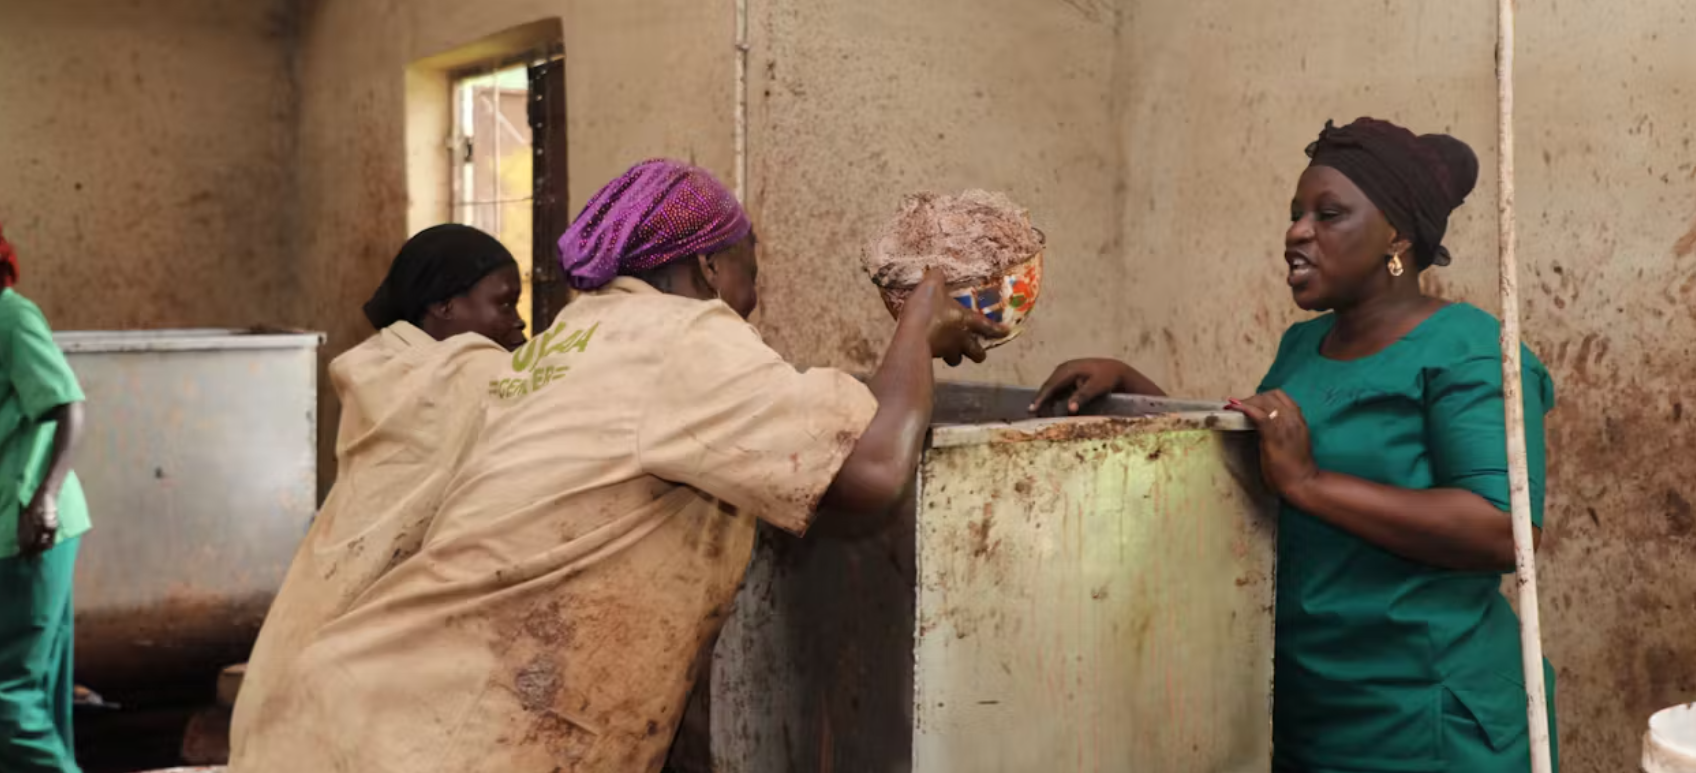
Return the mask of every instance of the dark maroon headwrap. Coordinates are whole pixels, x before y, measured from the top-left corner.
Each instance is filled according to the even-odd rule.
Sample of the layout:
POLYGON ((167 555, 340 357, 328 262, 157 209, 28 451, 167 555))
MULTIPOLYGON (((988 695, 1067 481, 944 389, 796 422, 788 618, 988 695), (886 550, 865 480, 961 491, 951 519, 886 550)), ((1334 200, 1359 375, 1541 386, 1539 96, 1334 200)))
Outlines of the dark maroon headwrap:
POLYGON ((17 258, 14 248, 4 237, 3 227, 0 227, 0 290, 14 286, 19 279, 19 270, 17 258))
POLYGON ((620 274, 636 274, 696 255, 708 255, 727 249, 751 234, 750 220, 732 192, 705 170, 685 163, 661 159, 640 163, 601 189, 558 241, 561 266, 571 286, 581 291, 599 288, 620 274))
POLYGON ((1421 266, 1448 265, 1452 256, 1442 244, 1451 212, 1460 206, 1476 185, 1479 164, 1471 148, 1452 136, 1435 134, 1420 136, 1389 122, 1363 117, 1340 129, 1328 120, 1318 139, 1306 149, 1312 165, 1330 167, 1348 177, 1375 204, 1401 236, 1412 241, 1414 256, 1421 266))

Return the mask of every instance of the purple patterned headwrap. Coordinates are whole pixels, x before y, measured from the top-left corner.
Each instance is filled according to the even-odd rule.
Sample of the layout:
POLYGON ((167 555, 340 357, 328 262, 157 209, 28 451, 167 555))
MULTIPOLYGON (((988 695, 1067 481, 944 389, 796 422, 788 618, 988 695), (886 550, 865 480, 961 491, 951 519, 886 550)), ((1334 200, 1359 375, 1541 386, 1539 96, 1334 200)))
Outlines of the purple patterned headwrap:
POLYGON ((746 238, 752 229, 749 219, 731 191, 705 170, 680 162, 660 159, 640 163, 600 190, 558 241, 561 266, 571 286, 579 290, 597 289, 619 275, 629 275, 651 270, 683 258, 719 252, 746 238))

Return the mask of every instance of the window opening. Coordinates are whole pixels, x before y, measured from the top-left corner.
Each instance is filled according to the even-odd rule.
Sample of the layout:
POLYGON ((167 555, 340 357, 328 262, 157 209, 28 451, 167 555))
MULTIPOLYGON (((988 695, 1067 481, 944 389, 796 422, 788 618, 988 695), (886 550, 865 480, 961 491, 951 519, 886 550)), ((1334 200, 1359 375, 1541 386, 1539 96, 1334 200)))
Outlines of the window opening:
POLYGON ((453 221, 483 230, 498 239, 517 259, 523 284, 520 314, 534 331, 533 282, 535 260, 533 231, 534 217, 533 131, 530 119, 530 80, 526 64, 520 64, 464 75, 453 80, 453 134, 450 141, 453 221))

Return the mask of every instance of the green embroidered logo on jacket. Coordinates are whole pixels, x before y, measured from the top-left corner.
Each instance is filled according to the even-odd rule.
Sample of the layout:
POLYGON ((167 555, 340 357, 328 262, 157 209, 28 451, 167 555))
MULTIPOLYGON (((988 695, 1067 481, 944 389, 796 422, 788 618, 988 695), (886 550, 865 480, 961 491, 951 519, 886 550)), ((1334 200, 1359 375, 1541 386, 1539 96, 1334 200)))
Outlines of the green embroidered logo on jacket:
POLYGON ((565 330, 556 326, 539 337, 534 338, 514 352, 512 358, 513 376, 490 381, 490 396, 500 399, 513 399, 534 393, 562 379, 571 367, 558 362, 558 358, 574 352, 581 353, 585 351, 598 327, 597 323, 586 329, 577 329, 560 339, 565 330))

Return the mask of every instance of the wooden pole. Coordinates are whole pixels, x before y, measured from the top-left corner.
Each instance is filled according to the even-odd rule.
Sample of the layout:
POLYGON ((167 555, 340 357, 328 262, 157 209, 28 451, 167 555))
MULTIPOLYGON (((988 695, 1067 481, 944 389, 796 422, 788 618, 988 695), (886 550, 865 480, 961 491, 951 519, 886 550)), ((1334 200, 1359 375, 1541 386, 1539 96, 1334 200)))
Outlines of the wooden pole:
POLYGON ((1532 773, 1552 773, 1542 653, 1528 470, 1522 375, 1520 315, 1517 276, 1514 171, 1514 0, 1498 0, 1497 78, 1498 82, 1498 179, 1499 255, 1502 326, 1503 379, 1512 526, 1514 537, 1524 679, 1526 690, 1532 773))
POLYGON ((733 126, 733 151, 734 155, 733 186, 736 197, 745 207, 750 205, 747 198, 748 157, 748 72, 749 56, 748 19, 749 15, 748 0, 735 0, 734 13, 735 84, 733 126))

